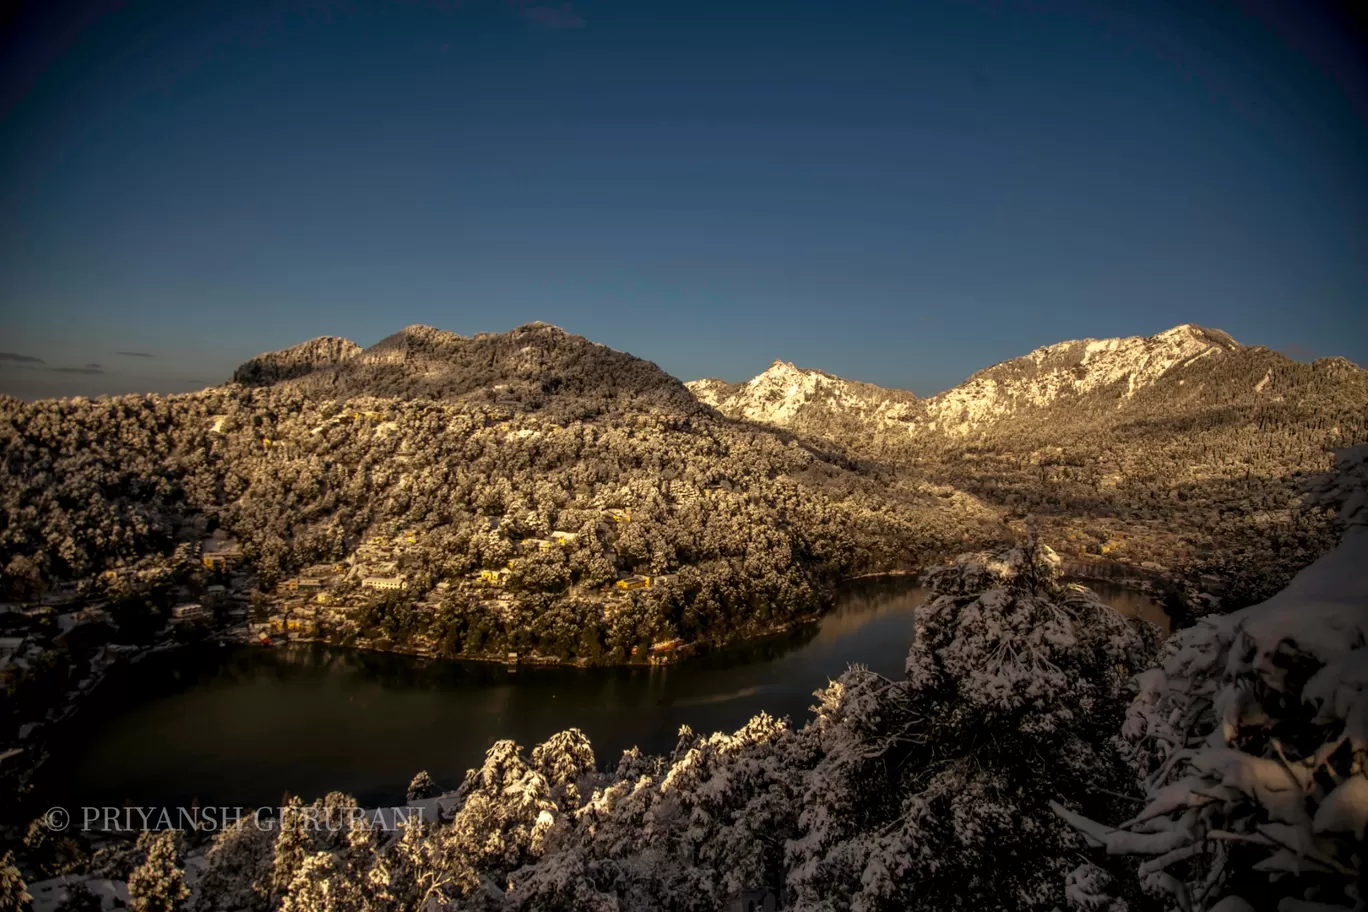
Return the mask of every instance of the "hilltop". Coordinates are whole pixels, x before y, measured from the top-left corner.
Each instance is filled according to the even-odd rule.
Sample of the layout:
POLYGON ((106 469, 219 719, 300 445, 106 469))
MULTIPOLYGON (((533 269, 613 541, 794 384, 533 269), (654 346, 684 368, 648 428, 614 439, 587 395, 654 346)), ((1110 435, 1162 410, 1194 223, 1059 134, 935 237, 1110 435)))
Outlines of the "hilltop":
POLYGON ((345 340, 317 340, 281 352, 257 356, 233 376, 240 383, 252 364, 306 362, 310 368, 279 375, 275 380, 305 395, 344 398, 363 396, 410 399, 442 399, 509 407, 522 412, 567 405, 571 410, 660 411, 688 414, 699 410, 684 385, 652 363, 543 323, 529 323, 505 333, 486 333, 469 337, 423 325, 408 326, 365 350, 345 340), (315 352, 322 342, 339 342, 339 356, 321 359, 315 352))
POLYGON ((960 385, 927 399, 778 362, 749 382, 695 381, 687 386, 701 401, 735 420, 789 428, 883 465, 894 475, 911 475, 964 492, 1012 517, 1038 514, 1053 545, 1068 554, 1121 558, 1138 572, 1180 574, 1224 595, 1228 607, 1268 596, 1329 545, 1326 524, 1297 510, 1300 478, 1327 469, 1331 450, 1368 441, 1368 372, 1338 357, 1302 364, 1262 347, 1241 345, 1223 331, 1184 324, 1151 337, 1067 340, 978 371, 960 385))

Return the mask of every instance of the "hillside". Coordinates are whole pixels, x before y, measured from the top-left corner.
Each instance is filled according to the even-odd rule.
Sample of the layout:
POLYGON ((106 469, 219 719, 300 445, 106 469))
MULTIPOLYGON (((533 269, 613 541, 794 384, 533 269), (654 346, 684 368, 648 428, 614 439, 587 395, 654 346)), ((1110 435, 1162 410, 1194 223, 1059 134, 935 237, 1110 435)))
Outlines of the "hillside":
POLYGON ((422 327, 406 329, 363 351, 315 342, 256 359, 236 375, 253 379, 183 395, 2 403, 0 437, 5 483, 0 504, 0 561, 9 598, 28 599, 69 580, 118 597, 156 585, 190 595, 215 579, 198 565, 198 543, 213 532, 238 540, 253 583, 276 609, 300 601, 284 588, 303 566, 345 562, 351 570, 330 589, 327 611, 301 603, 342 642, 355 637, 451 656, 519 651, 592 661, 625 660, 637 648, 672 639, 721 639, 769 630, 821 609, 840 578, 875 569, 914 568, 963 546, 1001 538, 996 514, 964 495, 912 480, 895 486, 782 432, 725 422, 654 365, 544 325, 470 339, 422 327), (670 578, 669 585, 617 593, 615 580, 632 574, 670 578), (386 595, 361 586, 367 575, 403 580, 401 592, 386 595))
POLYGON ((773 383, 775 367, 746 384, 723 388, 715 380, 689 386, 701 400, 734 418, 795 428, 887 466, 893 474, 916 477, 965 492, 1010 515, 1038 514, 1049 543, 1065 554, 1096 554, 1175 572, 1225 595, 1225 607, 1237 607, 1268 596, 1329 545, 1329 531, 1322 518, 1297 512, 1299 479, 1329 466, 1329 450, 1368 441, 1368 372, 1340 358, 1301 364, 1264 348, 1241 346, 1224 332, 1184 324, 1152 337, 1062 342, 980 371, 956 388, 911 403, 906 393, 859 384, 860 402, 847 406, 826 391, 857 388, 852 382, 828 377, 808 383, 773 383), (897 408, 901 421, 885 419, 897 408))
MULTIPOLYGON (((312 370, 279 378, 286 386, 312 397, 353 398, 360 396, 453 400, 532 411, 548 408, 583 417, 605 411, 671 412, 689 415, 699 409, 680 382, 651 363, 608 348, 548 324, 531 323, 502 334, 485 333, 469 338, 427 326, 410 326, 369 347, 315 366, 312 370)), ((293 350, 252 359, 288 359, 293 350)))
POLYGON ((732 384, 710 379, 693 381, 684 385, 702 402, 732 417, 789 428, 804 433, 822 436, 836 436, 858 433, 862 428, 877 431, 906 427, 916 414, 917 399, 913 394, 837 377, 821 371, 799 369, 789 362, 775 361, 767 370, 746 383, 732 384))

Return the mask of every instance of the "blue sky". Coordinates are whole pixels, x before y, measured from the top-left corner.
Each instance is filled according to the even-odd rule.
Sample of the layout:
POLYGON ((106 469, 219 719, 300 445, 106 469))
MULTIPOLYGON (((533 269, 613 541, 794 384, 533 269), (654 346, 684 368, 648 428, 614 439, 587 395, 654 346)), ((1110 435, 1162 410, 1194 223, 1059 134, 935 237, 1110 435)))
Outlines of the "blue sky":
POLYGON ((979 368, 1065 338, 1148 334, 1191 321, 1300 357, 1341 355, 1368 365, 1368 57, 1362 35, 1309 2, 725 2, 437 0, 31 2, 6 28, 0 61, 0 347, 0 391, 26 396, 193 388, 222 380, 247 356, 329 333, 367 345, 412 322, 470 334, 540 319, 652 360, 679 377, 748 378, 777 358, 927 395, 951 386, 979 368))

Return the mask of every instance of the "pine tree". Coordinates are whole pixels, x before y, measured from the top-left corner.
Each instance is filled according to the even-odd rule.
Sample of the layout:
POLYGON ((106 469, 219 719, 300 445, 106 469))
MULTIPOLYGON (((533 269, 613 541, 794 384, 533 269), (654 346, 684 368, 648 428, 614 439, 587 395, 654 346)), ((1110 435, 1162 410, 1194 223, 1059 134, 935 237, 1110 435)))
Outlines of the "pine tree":
POLYGON ((0 859, 0 912, 23 912, 29 908, 32 897, 27 891, 22 876, 15 863, 12 851, 7 851, 0 859))
POLYGON ((408 787, 406 795, 406 801, 411 803, 433 797, 438 794, 438 789, 435 783, 427 771, 421 771, 413 777, 408 787))
POLYGON ((269 908, 270 877, 272 872, 273 842, 271 835, 253 816, 238 821, 217 836, 205 855, 207 866, 199 881, 195 912, 266 912, 269 908))
POLYGON ((147 853, 144 862, 130 874, 128 881, 130 908, 136 912, 180 912, 189 894, 181 868, 178 863, 175 831, 167 830, 156 833, 143 833, 138 839, 139 847, 147 853))

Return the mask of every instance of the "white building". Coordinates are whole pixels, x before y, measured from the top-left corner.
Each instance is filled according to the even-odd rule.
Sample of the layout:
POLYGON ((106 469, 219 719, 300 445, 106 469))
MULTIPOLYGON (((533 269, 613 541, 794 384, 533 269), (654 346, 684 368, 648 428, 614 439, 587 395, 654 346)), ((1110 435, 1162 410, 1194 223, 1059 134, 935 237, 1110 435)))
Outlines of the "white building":
POLYGON ((185 603, 172 607, 171 612, 173 622, 199 620, 209 617, 212 613, 209 608, 199 603, 185 603))
POLYGON ((363 588, 367 588, 379 590, 402 590, 407 587, 406 580, 402 577, 398 576, 392 577, 373 577, 364 578, 361 584, 363 588))

